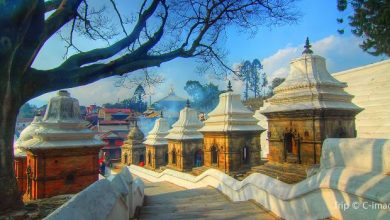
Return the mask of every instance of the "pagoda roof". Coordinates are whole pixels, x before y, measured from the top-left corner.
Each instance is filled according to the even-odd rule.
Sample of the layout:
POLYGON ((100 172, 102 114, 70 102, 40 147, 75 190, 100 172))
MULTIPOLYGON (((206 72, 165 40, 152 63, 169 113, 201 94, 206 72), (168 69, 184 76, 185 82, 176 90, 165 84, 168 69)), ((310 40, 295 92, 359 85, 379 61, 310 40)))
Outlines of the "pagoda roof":
POLYGON ((103 108, 104 112, 113 114, 114 113, 126 113, 128 114, 132 112, 132 110, 130 109, 112 108, 104 108, 104 110, 103 108))
POLYGON ((99 125, 126 125, 129 123, 125 120, 101 120, 100 122, 99 120, 99 125))
POLYGON ((186 102, 186 99, 178 96, 176 95, 173 89, 171 89, 169 94, 163 98, 158 101, 157 100, 157 104, 159 102, 167 101, 182 102, 186 102))

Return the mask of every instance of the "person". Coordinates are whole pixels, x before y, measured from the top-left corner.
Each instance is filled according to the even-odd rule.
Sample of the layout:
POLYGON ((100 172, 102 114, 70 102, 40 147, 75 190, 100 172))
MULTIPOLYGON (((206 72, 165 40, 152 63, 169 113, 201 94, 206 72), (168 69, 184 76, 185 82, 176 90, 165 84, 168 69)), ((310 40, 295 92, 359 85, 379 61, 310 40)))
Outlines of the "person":
POLYGON ((100 171, 101 175, 105 176, 105 169, 106 165, 104 161, 103 160, 100 167, 100 171))
POLYGON ((139 166, 143 167, 144 165, 144 161, 141 161, 139 164, 139 166))

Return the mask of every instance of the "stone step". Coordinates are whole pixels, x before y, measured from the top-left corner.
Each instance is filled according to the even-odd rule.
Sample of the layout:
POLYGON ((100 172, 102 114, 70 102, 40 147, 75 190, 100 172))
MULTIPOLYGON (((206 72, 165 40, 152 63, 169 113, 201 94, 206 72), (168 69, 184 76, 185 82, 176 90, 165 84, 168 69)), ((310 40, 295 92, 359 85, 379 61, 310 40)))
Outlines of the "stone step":
POLYGON ((161 213, 155 214, 157 213, 141 214, 139 219, 158 219, 156 220, 165 219, 220 219, 261 219, 265 220, 270 219, 276 219, 275 217, 266 212, 260 212, 256 210, 223 210, 209 211, 205 212, 202 210, 198 210, 193 212, 173 213, 161 213))
POLYGON ((257 209, 256 205, 250 202, 232 202, 227 204, 225 199, 222 201, 212 201, 214 200, 206 201, 203 200, 198 203, 187 203, 183 204, 183 203, 166 204, 154 205, 156 204, 151 205, 147 205, 142 208, 142 213, 144 214, 154 212, 176 213, 197 211, 200 209, 203 211, 218 211, 224 210, 224 211, 232 209, 248 210, 257 209))
POLYGON ((148 183, 146 180, 145 185, 145 205, 140 209, 139 219, 275 219, 275 217, 259 206, 249 201, 237 202, 232 202, 224 195, 214 188, 208 187, 188 190, 170 183, 165 182, 155 183, 148 183))

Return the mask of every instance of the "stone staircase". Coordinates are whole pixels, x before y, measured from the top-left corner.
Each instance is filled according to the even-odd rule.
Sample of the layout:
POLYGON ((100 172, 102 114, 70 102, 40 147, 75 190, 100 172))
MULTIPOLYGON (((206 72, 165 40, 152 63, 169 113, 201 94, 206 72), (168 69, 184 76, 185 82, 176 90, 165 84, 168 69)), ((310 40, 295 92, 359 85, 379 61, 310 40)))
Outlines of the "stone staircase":
POLYGON ((196 167, 192 169, 191 174, 197 176, 209 169, 210 168, 202 166, 200 167, 196 167))
POLYGON ((298 163, 298 156, 294 154, 289 153, 288 155, 287 153, 286 162, 289 163, 298 163))
POLYGON ((306 177, 306 171, 309 167, 306 165, 297 164, 293 163, 280 163, 268 162, 263 165, 254 167, 252 167, 251 171, 247 174, 256 173, 261 173, 279 180, 286 183, 291 184, 299 182, 305 179, 306 177))
POLYGON ((145 200, 144 205, 140 210, 138 219, 276 219, 276 217, 258 205, 250 201, 240 202, 233 202, 214 188, 209 187, 193 189, 186 189, 167 182, 152 183, 145 181, 145 200))

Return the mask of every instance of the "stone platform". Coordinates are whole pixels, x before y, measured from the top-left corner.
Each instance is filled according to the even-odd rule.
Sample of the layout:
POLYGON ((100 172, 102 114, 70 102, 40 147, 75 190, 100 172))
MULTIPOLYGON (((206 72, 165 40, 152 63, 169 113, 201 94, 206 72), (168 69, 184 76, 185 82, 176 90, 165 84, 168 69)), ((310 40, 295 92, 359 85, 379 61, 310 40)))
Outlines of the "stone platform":
POLYGON ((268 162, 263 165, 252 167, 251 171, 246 174, 249 175, 252 173, 261 173, 279 180, 286 183, 290 184, 297 183, 305 179, 306 179, 306 171, 309 167, 310 166, 298 164, 268 162))
POLYGON ((250 201, 240 202, 233 202, 217 190, 213 188, 208 187, 193 189, 186 189, 167 182, 152 183, 145 181, 145 201, 143 206, 140 211, 139 219, 276 219, 276 217, 256 204, 250 201))

